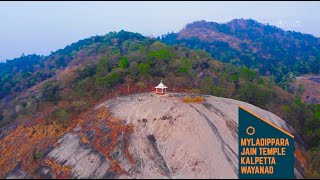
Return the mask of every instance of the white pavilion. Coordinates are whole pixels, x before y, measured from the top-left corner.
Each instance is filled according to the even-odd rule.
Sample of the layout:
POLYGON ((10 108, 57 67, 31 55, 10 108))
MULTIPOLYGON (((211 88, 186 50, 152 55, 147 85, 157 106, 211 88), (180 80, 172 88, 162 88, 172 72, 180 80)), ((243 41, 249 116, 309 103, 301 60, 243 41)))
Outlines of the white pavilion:
POLYGON ((169 88, 165 86, 162 82, 162 79, 159 85, 155 87, 156 91, 156 94, 161 94, 162 95, 166 93, 166 89, 169 88))

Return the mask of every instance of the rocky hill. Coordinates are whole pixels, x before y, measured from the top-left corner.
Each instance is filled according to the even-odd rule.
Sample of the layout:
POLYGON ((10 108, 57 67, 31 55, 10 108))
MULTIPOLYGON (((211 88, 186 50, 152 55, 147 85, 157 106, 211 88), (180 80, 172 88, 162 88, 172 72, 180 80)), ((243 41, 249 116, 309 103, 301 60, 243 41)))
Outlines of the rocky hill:
MULTIPOLYGON (((241 105, 298 137, 294 130, 279 117, 269 112, 247 103, 231 99, 212 96, 196 95, 203 97, 202 101, 194 103, 189 103, 182 101, 185 96, 191 97, 195 96, 184 93, 171 93, 161 96, 150 93, 138 94, 118 97, 107 101, 95 107, 89 112, 83 114, 66 128, 58 127, 54 124, 45 127, 38 124, 13 125, 4 127, 0 131, 0 178, 237 178, 238 170, 238 146, 237 142, 238 106, 241 105), (28 145, 32 147, 28 149, 28 145)), ((300 140, 296 138, 296 151, 295 176, 300 179, 304 173, 303 169, 305 161, 299 154, 300 140)))

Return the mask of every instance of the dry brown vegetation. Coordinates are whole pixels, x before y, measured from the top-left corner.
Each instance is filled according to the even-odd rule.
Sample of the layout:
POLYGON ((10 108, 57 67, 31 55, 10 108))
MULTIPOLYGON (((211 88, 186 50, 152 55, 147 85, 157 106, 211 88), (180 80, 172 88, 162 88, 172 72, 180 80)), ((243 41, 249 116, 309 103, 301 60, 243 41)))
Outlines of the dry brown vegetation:
POLYGON ((93 128, 97 133, 95 137, 92 142, 95 148, 108 158, 110 160, 113 162, 113 167, 117 169, 117 172, 123 171, 122 170, 118 163, 116 159, 112 159, 111 156, 113 152, 117 151, 119 147, 118 148, 119 139, 124 148, 126 157, 131 164, 134 165, 135 163, 134 159, 132 157, 129 152, 128 147, 129 149, 129 140, 130 136, 133 132, 133 124, 125 124, 125 122, 116 118, 115 118, 110 115, 110 111, 107 108, 103 107, 96 112, 95 118, 94 116, 93 119, 94 123, 93 128), (105 123, 107 127, 109 127, 110 132, 109 133, 105 133, 99 128, 97 127, 102 124, 105 123), (107 141, 107 140, 111 141, 106 146, 102 146, 103 142, 107 141), (123 138, 119 137, 123 134, 123 138))
POLYGON ((48 166, 52 167, 54 173, 54 177, 52 178, 57 179, 62 179, 71 178, 72 167, 70 166, 62 166, 54 161, 55 160, 47 159, 44 161, 45 166, 46 165, 50 165, 48 166))
POLYGON ((52 167, 54 178, 70 178, 71 176, 72 167, 68 166, 62 166, 53 160, 47 157, 41 157, 46 152, 50 146, 54 145, 61 136, 68 132, 69 132, 79 124, 82 128, 80 133, 83 143, 91 143, 94 147, 96 149, 112 162, 112 165, 109 170, 117 173, 118 174, 126 174, 127 172, 120 167, 118 159, 114 159, 110 156, 115 152, 119 150, 119 142, 122 142, 121 146, 124 147, 124 154, 128 161, 133 165, 136 165, 134 160, 129 152, 129 140, 131 133, 133 133, 133 124, 127 124, 123 121, 115 118, 111 116, 109 110, 103 107, 96 111, 90 110, 81 114, 81 118, 73 119, 66 129, 63 124, 58 121, 51 122, 50 124, 46 125, 44 117, 36 120, 32 123, 19 126, 7 136, 0 140, 0 152, 1 156, 0 163, 0 178, 3 178, 16 167, 22 161, 22 169, 24 170, 34 178, 40 178, 35 170, 41 166, 47 166, 52 167), (97 133, 92 141, 88 140, 84 133, 93 129, 97 132, 97 133), (109 130, 107 133, 102 131, 98 126, 105 123, 109 130), (41 152, 40 157, 34 158, 36 152, 41 152), (111 142, 107 144, 101 145, 107 140, 111 142), (95 123, 92 125, 87 125, 93 122, 95 123))
MULTIPOLYGON (((16 165, 21 161, 25 166, 22 167, 29 167, 29 165, 35 165, 32 158, 34 153, 35 149, 39 151, 45 152, 47 150, 48 146, 54 144, 58 139, 62 135, 69 130, 70 130, 71 126, 69 128, 65 128, 60 124, 53 123, 49 125, 42 124, 30 125, 32 126, 26 125, 20 125, 12 132, 7 136, 0 141, 1 146, 0 151, 1 156, 0 163, 0 178, 4 178, 5 175, 13 169, 14 169, 16 165)), ((30 169, 29 173, 32 174, 32 170, 30 169)))
POLYGON ((197 96, 193 98, 191 97, 184 97, 183 100, 184 103, 203 103, 205 101, 204 97, 198 96, 197 96))

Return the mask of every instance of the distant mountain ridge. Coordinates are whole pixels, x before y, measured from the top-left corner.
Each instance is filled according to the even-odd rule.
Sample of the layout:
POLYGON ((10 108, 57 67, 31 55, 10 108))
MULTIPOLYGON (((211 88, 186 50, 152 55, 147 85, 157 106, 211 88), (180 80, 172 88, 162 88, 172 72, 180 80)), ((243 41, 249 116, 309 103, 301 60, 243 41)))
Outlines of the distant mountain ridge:
POLYGON ((202 49, 211 54, 214 58, 225 62, 229 62, 235 65, 244 65, 248 67, 257 69, 262 75, 274 75, 276 82, 280 83, 291 78, 294 75, 306 74, 308 73, 319 74, 320 70, 320 39, 312 35, 291 31, 286 31, 271 25, 263 24, 251 19, 235 19, 229 22, 220 24, 214 22, 198 21, 188 24, 179 33, 170 33, 162 36, 161 41, 167 44, 180 44, 195 49, 202 49))
MULTIPOLYGON (((308 73, 319 74, 320 64, 320 39, 311 35, 290 31, 285 31, 277 27, 263 24, 251 19, 235 19, 229 22, 221 24, 213 22, 198 21, 188 24, 178 33, 170 33, 162 36, 161 41, 169 45, 176 44, 180 44, 193 49, 202 49, 209 53, 215 59, 225 62, 229 62, 234 65, 244 65, 250 68, 255 68, 261 75, 274 75, 274 79, 282 88, 288 88, 289 85, 287 81, 299 75, 308 73)), ((102 36, 94 36, 81 40, 56 51, 47 56, 30 55, 24 56, 5 62, 0 62, 0 99, 4 98, 7 94, 11 94, 17 92, 21 92, 25 89, 31 87, 44 80, 54 76, 56 70, 67 67, 71 64, 80 64, 83 60, 78 54, 79 51, 85 51, 88 49, 100 48, 111 42, 112 37, 121 37, 119 44, 129 38, 137 39, 141 40, 147 38, 138 33, 128 33, 120 30, 119 34, 112 32, 102 36), (22 79, 23 81, 16 82, 22 79)), ((98 56, 101 52, 95 52, 98 56)), ((86 53, 82 53, 84 57, 86 53)))

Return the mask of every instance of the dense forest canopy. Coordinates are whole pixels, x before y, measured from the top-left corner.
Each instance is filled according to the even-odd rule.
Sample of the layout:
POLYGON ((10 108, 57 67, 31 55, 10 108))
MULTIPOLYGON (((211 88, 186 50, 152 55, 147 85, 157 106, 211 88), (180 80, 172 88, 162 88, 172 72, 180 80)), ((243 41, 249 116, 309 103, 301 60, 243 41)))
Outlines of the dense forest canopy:
MULTIPOLYGON (((243 52, 237 51, 224 42, 215 42, 214 46, 221 48, 218 52, 211 51, 207 53, 205 48, 198 48, 190 49, 177 42, 176 34, 164 36, 161 42, 156 39, 145 37, 137 33, 121 31, 119 32, 111 32, 103 36, 96 36, 76 42, 45 57, 33 55, 25 56, 0 64, 1 103, 0 114, 0 127, 16 121, 28 120, 38 116, 44 116, 46 123, 57 121, 67 126, 69 121, 82 112, 88 110, 92 104, 104 99, 127 93, 134 93, 148 91, 162 78, 166 85, 178 90, 212 95, 236 99, 250 103, 274 113, 282 118, 291 125, 304 140, 308 154, 311 170, 319 173, 319 166, 320 158, 317 154, 320 147, 319 141, 320 135, 320 105, 306 105, 298 98, 278 87, 275 83, 275 79, 271 76, 264 76, 257 64, 244 64, 237 66, 232 63, 222 63, 219 59, 228 62, 232 62, 233 56, 221 58, 222 52, 227 53, 232 52, 239 55, 243 52), (26 90, 31 87, 37 89, 28 94, 26 90), (164 42, 175 45, 165 45, 164 42)), ((239 37, 244 35, 239 32, 234 32, 229 29, 239 37)), ((210 43, 202 46, 212 48, 212 44, 210 43)), ((228 26, 219 28, 228 30, 228 26)), ((262 62, 262 72, 264 67, 262 62)))

